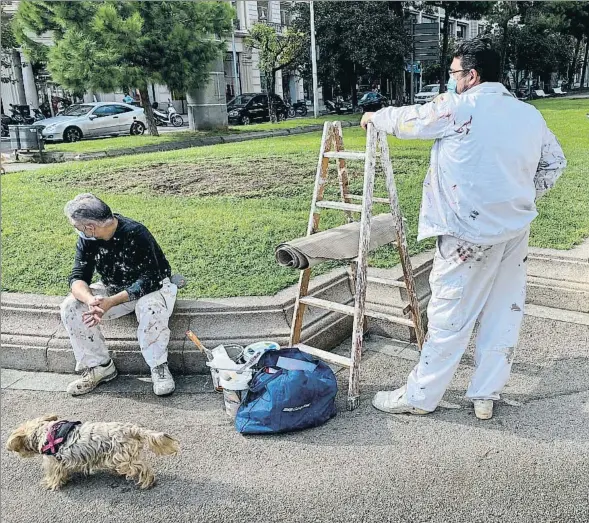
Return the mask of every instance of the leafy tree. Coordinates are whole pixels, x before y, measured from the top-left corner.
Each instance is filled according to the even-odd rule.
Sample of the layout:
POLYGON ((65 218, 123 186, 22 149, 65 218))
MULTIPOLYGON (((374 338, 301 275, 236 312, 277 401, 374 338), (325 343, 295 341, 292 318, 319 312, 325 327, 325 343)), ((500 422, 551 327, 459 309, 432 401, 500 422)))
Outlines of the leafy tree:
POLYGON ((442 43, 440 63, 440 92, 444 92, 446 83, 447 72, 450 61, 448 54, 449 46, 449 41, 450 19, 453 18, 479 19, 488 14, 493 6, 494 2, 462 1, 427 1, 423 3, 422 7, 426 9, 436 7, 444 9, 444 17, 441 31, 442 33, 442 43))
POLYGON ((11 27, 11 20, 4 11, 4 6, 0 4, 0 23, 1 45, 0 58, 2 71, 1 82, 4 83, 14 83, 15 80, 13 79, 11 74, 7 73, 12 68, 12 60, 11 56, 13 49, 18 46, 11 27))
MULTIPOLYGON (((273 94, 275 90, 277 72, 283 70, 294 70, 300 65, 304 50, 305 39, 303 34, 294 29, 288 29, 281 34, 271 27, 262 23, 257 23, 251 28, 250 33, 246 39, 246 45, 251 48, 259 50, 259 67, 266 77, 268 94, 273 94)), ((268 96, 269 113, 272 121, 275 117, 271 96, 268 96)))
MULTIPOLYGON (((404 58, 408 51, 408 43, 403 26, 403 4, 399 2, 353 1, 351 2, 315 2, 315 15, 316 41, 319 51, 318 74, 323 84, 340 85, 345 91, 349 88, 352 92, 352 102, 356 104, 356 84, 359 76, 366 74, 374 78, 387 77, 395 79, 397 84, 402 84, 404 58)), ((310 48, 310 25, 309 8, 307 4, 300 4, 294 7, 295 15, 294 24, 297 29, 306 35, 307 41, 306 50, 310 48)), ((310 69, 310 56, 308 50, 305 55, 304 64, 306 71, 310 69)))
POLYGON ((147 87, 149 82, 165 84, 172 90, 184 91, 201 87, 207 82, 210 64, 225 48, 222 38, 232 31, 233 9, 225 2, 208 2, 172 1, 150 2, 133 1, 125 2, 108 0, 101 2, 86 0, 75 2, 27 0, 18 5, 16 38, 30 55, 46 56, 48 68, 54 79, 68 89, 76 92, 93 91, 108 91, 133 85, 139 89, 150 133, 158 135, 147 87), (54 45, 48 48, 33 41, 29 34, 39 35, 52 30, 54 45))
MULTIPOLYGON (((579 70, 579 60, 581 48, 584 39, 589 40, 589 3, 585 2, 563 1, 553 1, 546 4, 543 11, 544 15, 547 19, 546 24, 551 25, 555 32, 560 32, 571 36, 575 41, 575 46, 570 69, 568 76, 569 85, 573 84, 574 74, 579 70)), ((585 53, 584 65, 586 68, 587 62, 587 53, 585 53)))

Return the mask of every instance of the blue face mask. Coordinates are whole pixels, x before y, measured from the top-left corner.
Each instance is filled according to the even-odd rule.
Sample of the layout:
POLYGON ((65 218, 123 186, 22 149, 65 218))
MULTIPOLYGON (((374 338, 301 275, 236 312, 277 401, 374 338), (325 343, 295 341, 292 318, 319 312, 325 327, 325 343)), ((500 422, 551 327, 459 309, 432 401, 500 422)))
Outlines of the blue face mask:
POLYGON ((87 236, 84 232, 77 229, 76 228, 77 233, 80 237, 81 238, 85 240, 89 240, 94 241, 98 239, 96 238, 87 236))
POLYGON ((447 84, 447 91, 453 93, 457 94, 457 90, 456 92, 457 87, 457 83, 455 79, 451 76, 447 84))

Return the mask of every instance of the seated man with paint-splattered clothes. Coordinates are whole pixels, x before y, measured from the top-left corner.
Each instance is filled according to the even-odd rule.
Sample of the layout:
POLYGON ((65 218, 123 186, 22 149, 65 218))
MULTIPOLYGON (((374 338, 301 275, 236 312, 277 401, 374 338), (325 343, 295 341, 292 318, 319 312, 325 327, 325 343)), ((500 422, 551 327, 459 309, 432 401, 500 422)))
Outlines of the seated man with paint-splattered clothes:
POLYGON ((159 395, 171 394, 176 387, 168 366, 168 344, 170 336, 168 322, 173 310, 178 287, 170 281, 171 269, 159 245, 145 226, 133 220, 112 212, 108 205, 92 194, 80 194, 65 205, 65 214, 79 235, 74 266, 69 280, 71 293, 61 305, 62 321, 69 335, 77 364, 75 369, 83 372, 82 377, 71 383, 67 390, 71 395, 78 396, 94 390, 99 384, 114 379, 117 375, 117 370, 109 354, 99 323, 135 312, 139 323, 137 334, 142 354, 151 370, 154 394, 159 395), (100 277, 100 282, 92 283, 95 270, 100 277))

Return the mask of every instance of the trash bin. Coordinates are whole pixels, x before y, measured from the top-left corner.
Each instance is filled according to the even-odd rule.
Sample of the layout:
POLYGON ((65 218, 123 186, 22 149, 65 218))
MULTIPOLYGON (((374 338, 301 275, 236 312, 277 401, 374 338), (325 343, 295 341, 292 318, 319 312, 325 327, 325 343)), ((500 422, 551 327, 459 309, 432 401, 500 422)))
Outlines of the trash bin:
POLYGON ((22 149, 21 148, 19 129, 19 126, 15 126, 11 125, 9 127, 10 147, 13 151, 22 149))
POLYGON ((16 126, 9 126, 9 130, 12 150, 19 150, 44 151, 44 142, 42 136, 42 132, 39 127, 31 125, 20 125, 16 126))

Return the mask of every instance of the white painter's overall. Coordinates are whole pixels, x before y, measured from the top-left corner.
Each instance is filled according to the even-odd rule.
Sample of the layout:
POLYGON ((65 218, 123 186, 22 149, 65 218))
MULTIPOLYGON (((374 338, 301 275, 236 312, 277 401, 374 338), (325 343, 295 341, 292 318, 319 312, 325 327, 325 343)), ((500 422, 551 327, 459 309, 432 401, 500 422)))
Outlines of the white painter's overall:
POLYGON ((435 410, 451 380, 467 347, 476 322, 480 322, 476 341, 475 370, 466 395, 472 399, 497 399, 508 379, 523 317, 525 297, 527 247, 530 223, 538 215, 534 201, 552 187, 567 165, 559 143, 536 108, 517 100, 499 83, 485 82, 461 94, 444 93, 423 106, 387 107, 377 112, 372 120, 376 128, 402 139, 434 139, 429 168, 424 181, 417 240, 437 236, 437 247, 430 279, 432 295, 428 307, 428 331, 419 362, 407 379, 407 400, 410 405, 426 411, 435 410))
POLYGON ((426 411, 435 410, 451 380, 467 347, 477 319, 479 323, 475 354, 475 369, 466 396, 471 399, 499 399, 499 394, 509 379, 514 352, 517 343, 524 310, 529 229, 514 239, 490 246, 477 245, 448 236, 442 236, 438 238, 433 267, 430 274, 431 298, 428 305, 428 333, 422 351, 420 360, 409 376, 407 384, 407 397, 410 404, 426 411))
MULTIPOLYGON (((170 333, 168 322, 173 311, 178 287, 165 278, 162 289, 148 294, 135 301, 131 301, 112 307, 103 315, 102 320, 106 321, 116 319, 135 311, 136 316, 139 323, 137 331, 138 342, 146 362, 151 369, 161 364, 167 362, 170 333)), ((88 306, 70 295, 64 301, 61 306, 62 321, 69 335, 76 360, 76 370, 95 367, 107 363, 110 358, 104 337, 98 325, 90 328, 84 324, 82 314, 88 310, 88 306)), ((92 293, 96 296, 107 296, 107 289, 100 283, 90 285, 92 293)))

